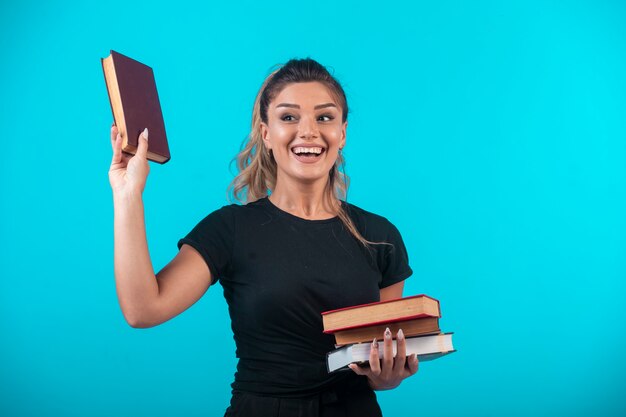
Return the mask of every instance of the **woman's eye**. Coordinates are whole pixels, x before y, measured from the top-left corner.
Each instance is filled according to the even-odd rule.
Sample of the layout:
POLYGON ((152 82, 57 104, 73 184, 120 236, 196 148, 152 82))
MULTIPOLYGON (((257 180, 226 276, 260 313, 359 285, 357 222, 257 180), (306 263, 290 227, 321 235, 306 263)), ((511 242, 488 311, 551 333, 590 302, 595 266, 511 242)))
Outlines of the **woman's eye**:
POLYGON ((294 121, 295 119, 296 118, 292 115, 288 114, 281 116, 281 120, 286 121, 294 121))
POLYGON ((318 117, 319 122, 320 121, 329 121, 333 120, 333 116, 331 115, 322 115, 318 117))

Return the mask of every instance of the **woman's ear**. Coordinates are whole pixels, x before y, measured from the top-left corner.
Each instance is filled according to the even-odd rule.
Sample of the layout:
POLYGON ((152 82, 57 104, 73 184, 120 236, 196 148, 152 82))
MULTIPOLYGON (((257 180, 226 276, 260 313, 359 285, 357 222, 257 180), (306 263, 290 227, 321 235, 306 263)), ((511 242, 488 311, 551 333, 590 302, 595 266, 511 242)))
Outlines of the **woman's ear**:
POLYGON ((345 147, 346 142, 346 138, 347 132, 346 134, 347 126, 347 122, 348 121, 344 122, 342 127, 341 138, 339 148, 342 149, 345 147))
POLYGON ((265 147, 268 151, 271 149, 271 145, 269 139, 269 129, 267 125, 263 122, 261 122, 260 126, 261 132, 261 136, 265 147))

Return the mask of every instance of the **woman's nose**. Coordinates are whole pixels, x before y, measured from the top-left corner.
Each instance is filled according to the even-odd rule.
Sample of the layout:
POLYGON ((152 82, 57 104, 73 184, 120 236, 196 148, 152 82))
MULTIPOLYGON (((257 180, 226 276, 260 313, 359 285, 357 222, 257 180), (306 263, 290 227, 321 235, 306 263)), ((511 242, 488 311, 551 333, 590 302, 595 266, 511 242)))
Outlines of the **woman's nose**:
POLYGON ((302 117, 298 126, 298 136, 302 138, 317 137, 319 133, 317 126, 315 122, 314 118, 308 117, 302 117))

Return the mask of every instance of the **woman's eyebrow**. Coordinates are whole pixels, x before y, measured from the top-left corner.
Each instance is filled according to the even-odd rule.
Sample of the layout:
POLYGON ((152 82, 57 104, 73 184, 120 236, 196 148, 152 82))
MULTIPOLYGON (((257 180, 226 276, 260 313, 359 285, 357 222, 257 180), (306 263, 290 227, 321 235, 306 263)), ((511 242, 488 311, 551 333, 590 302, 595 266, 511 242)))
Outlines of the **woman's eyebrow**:
MULTIPOLYGON (((283 107, 293 108, 300 109, 300 106, 296 104, 286 103, 281 103, 276 106, 276 108, 283 107)), ((323 104, 315 105, 314 109, 318 110, 316 109, 331 107, 338 107, 333 103, 327 103, 323 104)))

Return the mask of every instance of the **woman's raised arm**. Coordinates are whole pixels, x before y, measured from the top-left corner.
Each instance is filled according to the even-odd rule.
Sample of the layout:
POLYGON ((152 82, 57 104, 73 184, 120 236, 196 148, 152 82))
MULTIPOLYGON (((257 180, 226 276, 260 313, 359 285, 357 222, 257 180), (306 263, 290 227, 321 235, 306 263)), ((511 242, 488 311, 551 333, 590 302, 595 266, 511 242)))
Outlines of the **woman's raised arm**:
POLYGON ((146 157, 148 145, 148 133, 146 129, 139 137, 137 153, 132 157, 122 153, 122 139, 114 125, 111 130, 111 140, 113 151, 113 156, 109 173, 109 179, 113 191, 114 209, 114 271, 118 298, 125 320, 133 327, 151 327, 162 323, 179 314, 197 301, 207 290, 211 282, 211 274, 206 264, 199 253, 191 247, 184 245, 174 259, 155 276, 149 253, 146 235, 142 195, 149 171, 149 165, 146 157))

